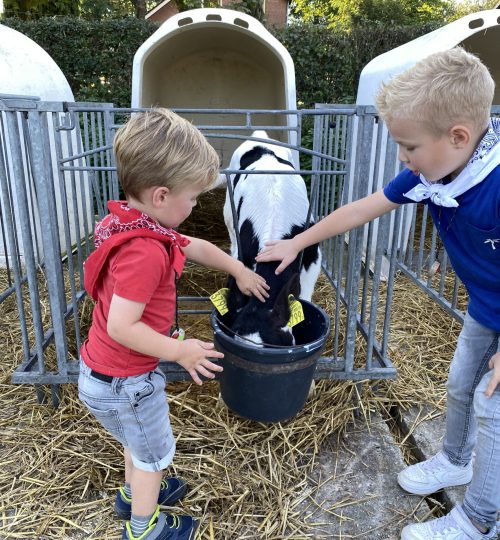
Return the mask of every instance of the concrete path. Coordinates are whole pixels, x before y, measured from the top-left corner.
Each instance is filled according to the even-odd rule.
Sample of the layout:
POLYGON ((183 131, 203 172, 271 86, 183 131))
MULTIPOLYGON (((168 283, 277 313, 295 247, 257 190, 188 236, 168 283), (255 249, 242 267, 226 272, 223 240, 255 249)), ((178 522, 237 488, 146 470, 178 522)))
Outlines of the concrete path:
POLYGON ((382 417, 376 414, 372 416, 369 428, 363 420, 350 427, 344 437, 340 440, 333 438, 322 448, 310 479, 310 493, 301 506, 308 522, 314 525, 314 539, 337 538, 341 539, 356 538, 368 538, 372 540, 399 540, 402 527, 410 522, 415 521, 414 516, 422 520, 429 514, 429 508, 424 498, 408 495, 398 485, 396 479, 397 474, 405 465, 400 450, 382 417))
MULTIPOLYGON (((300 508, 307 522, 312 525, 314 539, 342 539, 399 540, 402 528, 408 523, 430 519, 448 512, 456 504, 462 500, 465 487, 451 488, 426 498, 407 494, 397 484, 397 473, 406 466, 401 449, 381 415, 373 414, 369 428, 363 419, 348 428, 343 438, 332 437, 322 447, 310 477, 308 491, 304 493, 300 508)), ((440 450, 444 431, 444 415, 430 409, 415 408, 399 417, 398 426, 408 442, 413 443, 412 454, 419 460, 428 458, 440 450)))

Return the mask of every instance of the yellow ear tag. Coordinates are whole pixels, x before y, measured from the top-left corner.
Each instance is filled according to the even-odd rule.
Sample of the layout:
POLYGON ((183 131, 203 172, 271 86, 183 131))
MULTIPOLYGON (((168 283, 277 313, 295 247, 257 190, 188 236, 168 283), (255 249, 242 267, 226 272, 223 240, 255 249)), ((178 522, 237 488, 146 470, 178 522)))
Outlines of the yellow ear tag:
POLYGON ((214 293, 209 297, 212 303, 219 313, 222 315, 226 314, 228 312, 227 299, 227 295, 230 289, 226 288, 222 288, 214 293))
POLYGON ((288 299, 291 312, 290 320, 288 321, 287 325, 291 327, 295 326, 301 322, 305 319, 303 311, 302 305, 299 300, 295 300, 293 295, 289 295, 288 299))

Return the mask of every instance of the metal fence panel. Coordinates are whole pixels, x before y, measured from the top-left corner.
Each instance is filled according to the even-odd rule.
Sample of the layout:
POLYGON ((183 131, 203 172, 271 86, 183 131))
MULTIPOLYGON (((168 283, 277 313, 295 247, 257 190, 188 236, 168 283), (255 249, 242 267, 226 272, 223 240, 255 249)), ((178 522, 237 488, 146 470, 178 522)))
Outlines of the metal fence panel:
MULTIPOLYGON (((14 294, 18 305, 22 338, 23 360, 13 375, 13 382, 56 385, 76 380, 78 372, 78 349, 84 337, 78 308, 86 294, 83 288, 83 262, 93 248, 93 224, 107 213, 107 201, 120 197, 112 150, 113 134, 135 110, 114 108, 111 104, 75 103, 67 104, 0 96, 0 163, 1 259, 6 282, 0 293, 0 303, 14 294), (54 352, 55 362, 47 361, 47 348, 54 352)), ((435 231, 429 224, 425 206, 406 205, 396 211, 362 227, 322 242, 323 269, 335 291, 332 356, 321 358, 316 371, 317 378, 362 380, 395 377, 396 371, 387 355, 394 279, 397 272, 402 272, 458 317, 461 313, 457 301, 460 284, 450 281, 451 272, 445 253, 438 253, 435 231), (440 270, 432 276, 428 272, 436 257, 440 260, 440 270)), ((297 153, 299 170, 309 186, 313 219, 320 219, 344 204, 380 189, 400 170, 397 148, 373 108, 342 105, 319 105, 316 109, 299 111, 230 111, 232 120, 239 115, 241 124, 215 126, 202 123, 203 115, 225 111, 181 110, 179 114, 195 114, 208 140, 230 138, 236 141, 248 139, 254 129, 280 130, 293 130, 298 145, 280 142, 297 153), (277 126, 263 125, 261 121, 274 114, 284 118, 294 115, 296 120, 277 126)), ((188 378, 181 367, 169 365, 165 368, 171 379, 188 378)), ((204 310, 183 310, 203 314, 211 308, 204 310)), ((190 298, 180 298, 184 301, 201 300, 190 298)), ((237 172, 224 169, 225 174, 237 172)))

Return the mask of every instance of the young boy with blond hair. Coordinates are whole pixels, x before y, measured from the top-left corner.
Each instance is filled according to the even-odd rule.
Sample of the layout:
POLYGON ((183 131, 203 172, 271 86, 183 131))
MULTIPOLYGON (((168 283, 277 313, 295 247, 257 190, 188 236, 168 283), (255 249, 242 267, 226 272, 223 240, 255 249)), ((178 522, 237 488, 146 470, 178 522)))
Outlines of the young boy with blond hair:
POLYGON ((489 119, 494 93, 494 82, 489 72, 477 57, 459 47, 430 55, 382 86, 376 98, 377 109, 399 147, 399 158, 407 167, 382 190, 338 209, 306 231, 289 240, 268 242, 256 261, 282 260, 276 271, 281 272, 305 247, 360 226, 406 203, 421 202, 427 205, 455 271, 467 289, 469 296, 468 308, 448 377, 446 431, 442 450, 435 456, 423 462, 406 468, 398 476, 399 485, 408 492, 420 495, 430 494, 442 488, 469 483, 462 503, 445 516, 425 523, 407 525, 402 532, 402 540, 477 540, 497 538, 496 520, 500 502, 500 266, 500 119, 489 119))
POLYGON ((170 505, 183 498, 187 489, 185 481, 177 477, 163 478, 163 471, 173 461, 175 442, 169 420, 169 409, 165 391, 166 377, 158 367, 160 358, 181 364, 197 384, 202 384, 201 376, 211 379, 223 368, 213 361, 223 357, 210 343, 195 339, 177 340, 170 336, 176 313, 176 283, 182 271, 186 257, 194 262, 230 273, 244 294, 252 294, 263 301, 268 295, 265 281, 238 261, 207 241, 181 235, 174 230, 190 215, 199 195, 217 180, 219 167, 219 157, 200 132, 186 120, 165 109, 155 109, 134 115, 116 134, 114 144, 118 177, 127 201, 111 201, 108 205, 110 213, 95 226, 95 249, 85 263, 85 288, 96 301, 89 335, 81 350, 79 397, 106 430, 124 446, 125 484, 117 493, 114 509, 118 516, 127 520, 121 537, 125 540, 193 540, 198 522, 190 516, 177 516, 161 513, 158 505, 170 505))

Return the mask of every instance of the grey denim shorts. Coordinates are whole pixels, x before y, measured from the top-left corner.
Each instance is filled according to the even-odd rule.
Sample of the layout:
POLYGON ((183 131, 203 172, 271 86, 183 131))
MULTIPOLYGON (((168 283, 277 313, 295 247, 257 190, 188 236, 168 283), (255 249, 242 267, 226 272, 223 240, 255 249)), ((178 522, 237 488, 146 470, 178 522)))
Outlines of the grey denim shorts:
POLYGON ((172 461, 175 451, 175 443, 169 419, 169 408, 165 391, 166 377, 159 369, 135 376, 123 377, 115 377, 109 382, 103 381, 93 376, 92 371, 81 359, 78 386, 80 400, 110 434, 126 448, 130 451, 134 466, 141 470, 153 472, 162 470, 168 467, 172 461))

